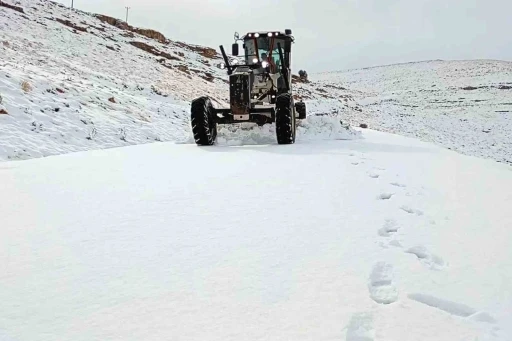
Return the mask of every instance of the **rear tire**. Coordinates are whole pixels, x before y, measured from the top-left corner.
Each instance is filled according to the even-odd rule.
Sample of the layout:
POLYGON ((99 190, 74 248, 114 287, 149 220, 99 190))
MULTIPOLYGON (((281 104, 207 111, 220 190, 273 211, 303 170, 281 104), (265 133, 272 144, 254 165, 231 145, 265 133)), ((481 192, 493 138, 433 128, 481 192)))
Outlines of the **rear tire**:
POLYGON ((305 119, 306 117, 306 104, 303 102, 299 102, 295 103, 295 108, 298 114, 298 118, 301 119, 305 119))
POLYGON ((197 145, 214 145, 217 135, 217 125, 214 119, 213 106, 209 97, 203 96, 192 101, 191 106, 191 123, 194 139, 197 145))
POLYGON ((292 103, 291 95, 287 93, 279 94, 276 100, 276 130, 277 140, 278 144, 292 144, 295 142, 296 130, 296 121, 292 103))

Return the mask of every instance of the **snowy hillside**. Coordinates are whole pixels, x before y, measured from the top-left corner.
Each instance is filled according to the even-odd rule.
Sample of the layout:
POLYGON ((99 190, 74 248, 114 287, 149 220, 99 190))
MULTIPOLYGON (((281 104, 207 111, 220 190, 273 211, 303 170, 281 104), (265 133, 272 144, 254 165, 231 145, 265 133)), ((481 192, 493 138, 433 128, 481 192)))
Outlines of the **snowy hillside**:
POLYGON ((425 141, 433 142, 465 154, 488 158, 505 163, 512 164, 512 61, 483 61, 430 61, 377 67, 339 72, 332 72, 311 76, 317 81, 327 81, 347 87, 354 91, 356 101, 363 109, 361 115, 371 128, 419 138, 425 141))
MULTIPOLYGON (((221 61, 221 55, 212 49, 171 40, 154 31, 130 27, 116 19, 72 10, 54 2, 41 0, 23 0, 9 3, 9 7, 0 6, 0 102, 0 160, 31 158, 84 150, 96 149, 159 141, 190 141, 189 100, 204 94, 210 95, 217 105, 225 104, 229 92, 226 72, 215 66, 221 61)), ((297 83, 299 97, 306 99, 310 113, 329 114, 338 119, 332 119, 333 124, 320 131, 316 119, 326 123, 324 118, 313 118, 302 123, 302 132, 314 137, 330 136, 340 130, 339 120, 357 116, 360 112, 349 91, 334 87, 323 89, 317 84, 297 83)), ((221 129, 219 141, 231 141, 233 135, 230 129, 221 129)), ((242 132, 242 141, 249 143, 254 140, 251 134, 242 132)), ((218 44, 231 44, 230 36, 218 44)), ((235 144, 241 140, 237 133, 235 144)), ((270 128, 265 126, 263 134, 270 128)))
MULTIPOLYGON (((160 141, 190 143, 189 101, 203 94, 211 95, 217 106, 225 106, 228 94, 227 74, 216 66, 222 59, 215 49, 179 42, 149 29, 134 28, 117 19, 70 9, 58 3, 40 0, 24 0, 0 5, 0 161, 32 158, 76 151, 91 150, 160 141)), ((310 75, 310 83, 294 83, 297 97, 305 99, 310 117, 299 124, 299 139, 356 137, 357 133, 349 127, 364 123, 375 129, 418 138, 467 154, 512 164, 512 63, 495 61, 431 61, 310 75)), ((274 141, 273 126, 259 128, 249 125, 241 131, 233 126, 221 127, 219 144, 269 143, 274 141)), ((303 66, 292 64, 295 74, 303 66)), ((227 37, 218 44, 229 44, 231 38, 227 37)))
POLYGON ((512 196, 512 173, 509 166, 461 155, 407 138, 364 130, 364 140, 303 142, 284 147, 275 145, 199 148, 194 145, 150 144, 0 164, 2 183, 0 214, 0 341, 103 340, 193 340, 252 341, 256 340, 433 341, 508 341, 512 339, 512 196))

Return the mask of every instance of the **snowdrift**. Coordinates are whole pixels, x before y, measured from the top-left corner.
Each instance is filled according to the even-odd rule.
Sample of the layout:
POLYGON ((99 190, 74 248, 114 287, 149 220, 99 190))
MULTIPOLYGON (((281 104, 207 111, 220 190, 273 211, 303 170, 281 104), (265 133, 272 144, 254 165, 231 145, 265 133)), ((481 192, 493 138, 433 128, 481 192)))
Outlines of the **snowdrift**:
MULTIPOLYGON (((333 140, 346 140, 362 138, 361 132, 343 123, 339 116, 332 116, 326 115, 312 115, 303 120, 297 121, 296 143, 302 143, 308 141, 333 140)), ((218 125, 218 137, 215 145, 222 146, 270 144, 276 144, 276 133, 274 124, 270 125, 257 126, 256 124, 248 123, 241 123, 230 125, 218 125)), ((195 144, 193 136, 190 132, 187 140, 179 143, 190 144, 195 144)))

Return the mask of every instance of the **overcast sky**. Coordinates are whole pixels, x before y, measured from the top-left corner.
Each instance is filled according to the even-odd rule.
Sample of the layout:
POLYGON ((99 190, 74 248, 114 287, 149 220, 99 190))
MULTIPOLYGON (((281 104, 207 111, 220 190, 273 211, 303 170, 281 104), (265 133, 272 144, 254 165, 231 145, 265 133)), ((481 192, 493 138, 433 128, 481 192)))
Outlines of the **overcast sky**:
MULTIPOLYGON (((170 39, 218 48, 221 43, 229 49, 235 30, 241 34, 254 30, 283 30, 291 27, 295 39, 292 69, 304 69, 310 72, 329 71, 431 59, 493 59, 512 60, 512 0, 286 0, 75 0, 75 7, 87 11, 113 16, 125 20, 125 6, 131 6, 128 20, 131 25, 159 30, 170 39)), ((72 0, 58 0, 69 6, 72 0)))

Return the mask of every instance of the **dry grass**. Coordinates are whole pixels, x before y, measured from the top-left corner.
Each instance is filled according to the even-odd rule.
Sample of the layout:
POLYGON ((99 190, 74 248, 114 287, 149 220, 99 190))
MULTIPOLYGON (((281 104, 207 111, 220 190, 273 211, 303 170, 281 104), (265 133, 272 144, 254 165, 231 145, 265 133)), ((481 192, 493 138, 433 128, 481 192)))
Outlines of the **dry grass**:
POLYGON ((30 83, 27 81, 23 81, 21 84, 21 89, 26 93, 32 91, 32 87, 30 83))
POLYGON ((141 114, 139 113, 137 113, 140 119, 145 122, 151 122, 150 119, 149 119, 141 114))

